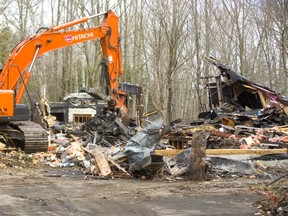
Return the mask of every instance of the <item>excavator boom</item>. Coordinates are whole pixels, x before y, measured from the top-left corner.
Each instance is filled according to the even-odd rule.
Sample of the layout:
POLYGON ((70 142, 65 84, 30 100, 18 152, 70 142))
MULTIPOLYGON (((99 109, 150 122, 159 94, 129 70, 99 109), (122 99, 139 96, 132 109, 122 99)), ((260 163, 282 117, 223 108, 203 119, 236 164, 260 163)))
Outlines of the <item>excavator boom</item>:
MULTIPOLYGON (((123 74, 120 45, 120 40, 118 32, 118 18, 112 11, 108 11, 105 16, 105 18, 101 26, 78 30, 64 30, 74 25, 89 21, 89 16, 60 26, 54 26, 41 33, 32 36, 26 39, 17 45, 11 53, 0 75, 0 89, 5 90, 16 90, 18 82, 24 80, 22 83, 16 96, 16 104, 19 104, 22 98, 25 87, 30 77, 31 69, 36 58, 48 52, 65 47, 95 39, 101 39, 101 42, 103 57, 107 62, 107 68, 108 68, 110 93, 113 99, 118 100, 118 76, 123 74), (30 64, 30 68, 26 71, 25 70, 30 64)), ((119 101, 118 106, 124 106, 124 104, 119 101)))

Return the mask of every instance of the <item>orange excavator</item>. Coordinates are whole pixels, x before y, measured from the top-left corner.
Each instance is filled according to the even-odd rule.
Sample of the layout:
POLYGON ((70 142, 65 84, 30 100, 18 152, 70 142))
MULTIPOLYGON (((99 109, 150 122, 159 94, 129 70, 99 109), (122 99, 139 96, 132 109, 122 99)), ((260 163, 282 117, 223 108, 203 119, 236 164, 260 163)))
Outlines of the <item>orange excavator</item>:
POLYGON ((120 90, 118 80, 123 73, 120 44, 120 39, 118 31, 118 17, 111 11, 98 14, 72 21, 65 24, 48 28, 40 28, 35 35, 29 37, 18 44, 11 53, 0 74, 0 131, 12 139, 16 146, 28 153, 40 151, 47 151, 48 143, 48 132, 35 123, 30 121, 30 112, 27 105, 21 104, 21 100, 31 75, 31 71, 36 59, 45 53, 50 51, 95 39, 100 39, 101 43, 103 57, 102 66, 104 70, 108 88, 109 104, 110 108, 116 110, 120 115, 125 116, 127 112, 126 104, 126 92, 120 90), (101 25, 96 27, 91 27, 79 30, 68 30, 69 27, 86 22, 90 19, 104 15, 104 19, 101 25))

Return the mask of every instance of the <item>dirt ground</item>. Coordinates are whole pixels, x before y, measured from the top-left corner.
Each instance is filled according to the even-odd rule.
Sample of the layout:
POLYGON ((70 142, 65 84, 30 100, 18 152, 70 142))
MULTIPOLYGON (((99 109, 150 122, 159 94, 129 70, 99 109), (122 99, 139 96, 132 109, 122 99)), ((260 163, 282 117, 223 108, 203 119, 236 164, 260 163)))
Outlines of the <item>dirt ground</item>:
POLYGON ((100 215, 253 215, 257 212, 257 208, 253 207, 252 203, 259 199, 259 194, 250 190, 251 185, 256 185, 260 183, 258 179, 216 179, 209 181, 202 182, 178 181, 171 182, 165 181, 155 181, 128 179, 95 179, 91 177, 86 177, 76 170, 71 169, 58 169, 47 167, 36 168, 10 168, 0 170, 1 174, 0 197, 0 215, 100 215))

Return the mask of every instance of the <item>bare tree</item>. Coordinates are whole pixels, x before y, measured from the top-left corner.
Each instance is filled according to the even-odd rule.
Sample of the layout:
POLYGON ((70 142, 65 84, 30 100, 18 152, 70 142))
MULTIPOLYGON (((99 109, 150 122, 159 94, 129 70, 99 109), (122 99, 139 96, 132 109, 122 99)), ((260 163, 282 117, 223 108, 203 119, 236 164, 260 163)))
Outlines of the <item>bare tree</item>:
POLYGON ((160 50, 160 52, 165 55, 164 60, 162 57, 158 58, 163 61, 157 63, 158 65, 161 64, 164 66, 161 70, 158 66, 158 73, 165 74, 161 81, 168 82, 163 85, 161 85, 165 88, 160 90, 168 93, 162 100, 166 105, 166 117, 167 121, 171 121, 173 117, 173 111, 175 110, 174 89, 174 82, 177 76, 177 72, 178 72, 180 68, 187 60, 187 59, 184 53, 182 53, 181 49, 186 38, 188 33, 185 28, 188 22, 190 12, 190 8, 185 1, 161 1, 153 2, 148 2, 149 9, 153 16, 150 22, 154 24, 156 28, 161 34, 156 35, 160 38, 156 38, 155 42, 158 42, 158 54, 160 50))
MULTIPOLYGON (((146 110, 157 109, 167 121, 181 116, 187 122, 196 117, 198 112, 206 109, 207 100, 203 86, 204 82, 198 79, 202 76, 216 75, 217 71, 203 62, 203 57, 210 54, 228 64, 235 70, 253 81, 261 83, 283 93, 287 93, 288 75, 287 51, 288 35, 287 0, 240 1, 220 0, 216 1, 202 0, 161 0, 157 1, 147 0, 131 1, 121 0, 116 2, 107 0, 77 0, 73 1, 65 0, 8 0, 0 2, 0 15, 3 28, 1 34, 1 61, 4 65, 10 44, 15 45, 26 37, 32 34, 41 26, 59 25, 85 16, 100 13, 112 7, 120 17, 120 31, 122 38, 122 54, 125 73, 124 80, 129 82, 141 84, 144 90, 146 110), (18 35, 9 39, 9 43, 4 41, 4 36, 7 32, 11 35, 18 35)), ((78 91, 81 86, 97 87, 100 75, 99 65, 102 55, 99 39, 49 53, 36 61, 35 70, 37 76, 31 79, 32 97, 41 95, 47 85, 48 97, 52 100, 60 100, 64 95, 74 91, 78 91)), ((98 17, 86 23, 75 27, 82 28, 99 25, 104 17, 98 17)))
POLYGON ((0 3, 0 13, 2 14, 7 8, 11 3, 13 0, 1 0, 0 3))
MULTIPOLYGON (((288 1, 286 0, 282 0, 276 1, 273 0, 269 1, 264 1, 262 7, 261 7, 264 14, 272 23, 269 27, 272 34, 278 46, 279 52, 280 52, 279 65, 279 69, 285 76, 284 83, 282 83, 282 85, 287 86, 288 69, 288 59, 287 61, 288 51, 288 1)), ((282 92, 283 94, 287 93, 287 88, 282 88, 282 92)), ((262 23, 265 25, 268 23, 262 23)))

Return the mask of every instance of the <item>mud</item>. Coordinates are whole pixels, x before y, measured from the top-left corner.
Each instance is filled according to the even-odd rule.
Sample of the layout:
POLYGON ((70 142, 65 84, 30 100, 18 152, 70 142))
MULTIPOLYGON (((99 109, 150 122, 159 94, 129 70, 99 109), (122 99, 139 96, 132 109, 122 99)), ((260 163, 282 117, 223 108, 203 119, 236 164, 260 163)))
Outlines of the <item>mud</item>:
POLYGON ((92 215, 253 215, 258 210, 251 205, 259 198, 259 195, 248 188, 260 182, 256 179, 232 179, 226 180, 221 179, 210 181, 200 182, 178 181, 171 182, 165 181, 160 182, 155 181, 128 179, 96 179, 82 175, 78 170, 68 169, 54 169, 43 167, 42 168, 10 169, 1 170, 0 200, 0 215, 92 215))

